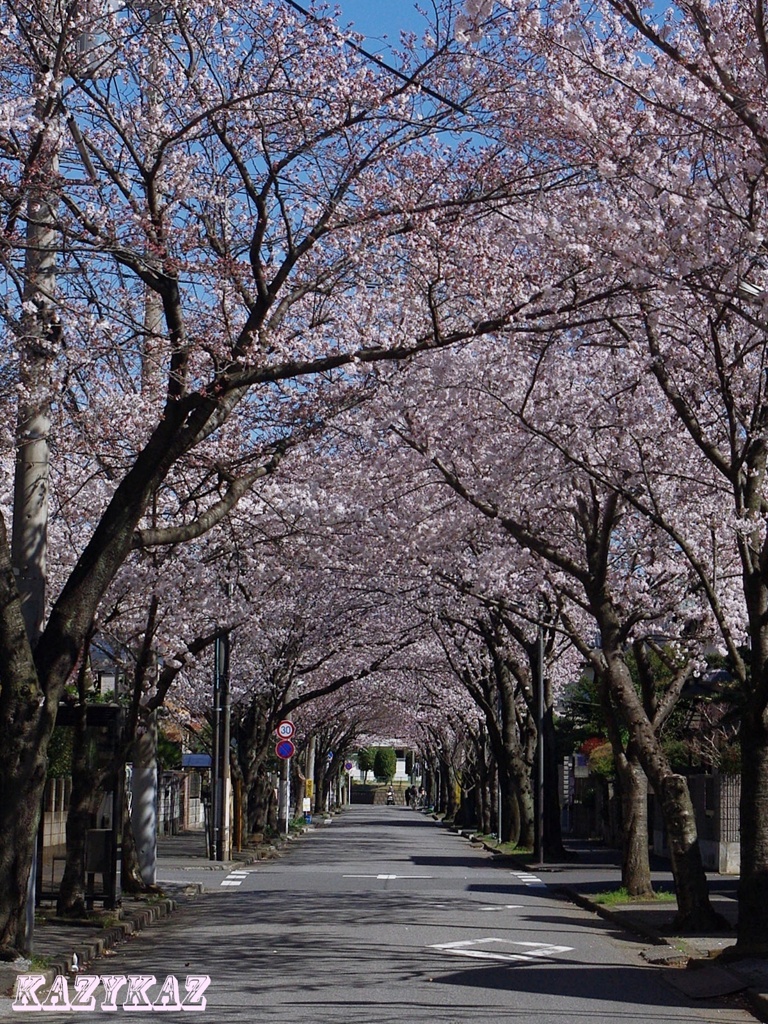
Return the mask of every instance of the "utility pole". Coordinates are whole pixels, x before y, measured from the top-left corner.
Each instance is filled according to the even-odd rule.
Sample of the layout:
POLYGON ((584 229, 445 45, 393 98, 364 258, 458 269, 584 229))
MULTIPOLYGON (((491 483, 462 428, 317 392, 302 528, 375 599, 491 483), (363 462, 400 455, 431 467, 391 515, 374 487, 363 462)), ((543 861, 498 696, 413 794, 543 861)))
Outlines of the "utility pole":
POLYGON ((135 740, 131 781, 132 801, 131 810, 131 821, 140 873, 144 884, 156 885, 157 855, 157 814, 158 792, 157 735, 157 712, 152 712, 146 719, 142 730, 135 740))
MULTIPOLYGON (((25 310, 21 319, 20 397, 17 418, 17 455, 15 468, 12 536, 12 561, 28 636, 34 647, 41 633, 44 619, 47 567, 47 540, 52 381, 51 363, 55 355, 56 335, 54 296, 56 281, 56 231, 52 198, 42 181, 34 190, 27 207, 24 301, 25 310)), ((41 175, 57 173, 58 162, 54 153, 45 158, 41 175)))
POLYGON ((315 813, 315 763, 316 737, 312 734, 307 742, 306 761, 306 768, 305 772, 306 780, 305 792, 310 801, 310 814, 315 813))
POLYGON ((537 628, 536 719, 537 727, 536 764, 536 829, 534 858, 536 863, 541 866, 544 862, 544 822, 545 818, 544 795, 544 645, 544 634, 543 627, 540 623, 537 628))
POLYGON ((229 860, 231 856, 230 794, 231 782, 229 758, 230 738, 229 634, 225 633, 216 639, 214 651, 212 774, 211 796, 212 800, 212 859, 219 861, 229 860))
MULTIPOLYGON (((21 318, 19 399, 16 434, 17 451, 15 464, 11 546, 11 558, 27 634, 31 645, 35 647, 43 629, 46 593, 50 441, 52 380, 51 363, 55 355, 57 328, 55 320, 56 252, 57 238, 53 200, 48 180, 58 171, 58 157, 44 138, 35 183, 27 204, 26 246, 23 295, 24 311, 21 318)), ((31 952, 33 944, 35 897, 38 859, 36 842, 27 888, 26 914, 23 943, 25 949, 31 952)), ((50 116, 48 101, 39 99, 35 111, 43 121, 50 116)))

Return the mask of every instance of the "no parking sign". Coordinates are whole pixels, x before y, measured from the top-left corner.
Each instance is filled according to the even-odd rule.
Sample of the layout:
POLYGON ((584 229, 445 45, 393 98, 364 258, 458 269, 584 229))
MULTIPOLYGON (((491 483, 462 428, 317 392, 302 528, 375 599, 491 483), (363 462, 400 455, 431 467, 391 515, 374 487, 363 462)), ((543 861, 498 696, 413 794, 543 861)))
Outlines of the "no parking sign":
POLYGON ((275 750, 276 755, 280 758, 285 759, 291 758, 295 752, 295 745, 288 739, 284 739, 277 743, 275 750))

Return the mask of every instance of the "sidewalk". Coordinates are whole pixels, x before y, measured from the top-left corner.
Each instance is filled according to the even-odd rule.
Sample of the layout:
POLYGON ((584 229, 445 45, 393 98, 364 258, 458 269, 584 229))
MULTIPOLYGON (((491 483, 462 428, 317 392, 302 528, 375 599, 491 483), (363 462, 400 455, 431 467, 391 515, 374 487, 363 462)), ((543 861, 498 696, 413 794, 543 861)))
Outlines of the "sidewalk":
POLYGON ((560 891, 575 903, 649 942, 650 946, 641 955, 650 963, 675 968, 689 968, 674 973, 669 980, 691 998, 702 998, 744 992, 756 1016, 768 1022, 768 960, 759 958, 720 963, 718 955, 735 944, 735 929, 738 909, 735 901, 712 894, 711 901, 714 909, 729 921, 734 931, 714 934, 676 935, 674 928, 676 903, 632 903, 611 907, 600 906, 574 886, 561 886, 560 891))
MULTIPOLYGON (((12 995, 17 974, 46 974, 46 988, 57 974, 69 974, 75 964, 80 969, 133 934, 166 917, 176 909, 181 901, 199 892, 200 886, 193 884, 185 885, 162 883, 163 896, 137 897, 123 894, 121 907, 113 911, 101 911, 97 922, 79 923, 56 919, 53 904, 46 904, 37 910, 32 957, 10 963, 0 961, 0 997, 12 995)), ((204 834, 191 832, 172 837, 158 838, 157 857, 159 875, 169 871, 209 871, 230 872, 234 867, 260 859, 256 851, 244 851, 229 862, 213 862, 207 858, 204 834)))
MULTIPOLYGON (((621 904, 607 907, 591 898, 598 892, 620 887, 620 869, 617 852, 584 843, 579 861, 560 865, 548 864, 541 868, 541 877, 557 891, 578 905, 598 915, 604 920, 650 943, 641 955, 649 963, 672 968, 688 968, 671 972, 667 979, 691 998, 706 998, 744 992, 753 1012, 760 1019, 768 1022, 768 959, 754 959, 729 962, 719 956, 735 944, 738 907, 736 896, 738 877, 708 874, 711 906, 731 925, 731 931, 678 935, 674 926, 677 906, 675 901, 643 902, 621 904), (586 868, 580 881, 557 885, 557 872, 571 871, 580 865, 586 868), (589 878, 589 860, 599 859, 593 880, 589 878)), ((657 891, 673 891, 669 864, 656 860, 654 864, 653 879, 657 891)))

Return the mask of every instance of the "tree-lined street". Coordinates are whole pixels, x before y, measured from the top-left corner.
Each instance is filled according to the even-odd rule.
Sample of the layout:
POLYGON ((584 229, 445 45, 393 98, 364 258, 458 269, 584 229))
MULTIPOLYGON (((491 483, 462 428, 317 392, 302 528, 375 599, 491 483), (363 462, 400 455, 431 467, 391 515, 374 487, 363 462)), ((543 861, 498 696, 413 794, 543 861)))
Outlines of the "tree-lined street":
MULTIPOLYGON (((681 0, 664 11, 627 0, 437 0, 381 51, 350 29, 338 12, 289 0, 168 0, 159 7, 91 0, 0 0, 0 831, 0 957, 30 953, 45 864, 59 919, 87 920, 93 875, 132 894, 154 892, 156 834, 207 823, 220 861, 337 807, 360 773, 366 801, 397 780, 443 819, 550 862, 564 857, 564 828, 621 847, 621 883, 633 897, 654 897, 650 852, 669 855, 679 934, 728 930, 712 899, 707 870, 739 871, 736 955, 768 958, 768 125, 768 29, 762 0, 681 0)), ((235 873, 204 899, 212 921, 236 900, 265 930, 231 959, 256 957, 258 984, 288 1006, 266 946, 293 936, 283 975, 338 994, 351 1003, 356 973, 375 960, 376 992, 418 992, 417 1013, 476 982, 492 1004, 517 979, 558 997, 608 969, 612 956, 571 907, 552 935, 536 912, 552 895, 509 879, 506 905, 478 907, 463 875, 417 818, 378 815, 314 835, 292 864, 235 873), (337 941, 335 974, 316 924, 324 914, 337 941), (300 908, 313 951, 304 950, 295 917, 300 908)), ((632 965, 626 986, 594 985, 599 1006, 628 1001, 644 971, 632 965)))
MULTIPOLYGON (((401 808, 351 807, 328 826, 306 835, 283 859, 247 867, 247 879, 237 890, 208 892, 185 904, 174 916, 88 966, 88 973, 155 975, 159 985, 167 975, 209 974, 207 1016, 220 1024, 265 1016, 277 1024, 337 1024, 341 1020, 366 1024, 463 1024, 467 1022, 536 1020, 537 1024, 590 1021, 666 1024, 743 1024, 753 1018, 739 1007, 710 999, 688 1000, 669 981, 670 968, 649 967, 638 955, 644 944, 556 896, 542 875, 501 864, 428 818, 401 808)), ((65 1019, 48 1010, 46 1020, 65 1019)), ((138 1010, 131 1019, 146 1019, 138 1010)))

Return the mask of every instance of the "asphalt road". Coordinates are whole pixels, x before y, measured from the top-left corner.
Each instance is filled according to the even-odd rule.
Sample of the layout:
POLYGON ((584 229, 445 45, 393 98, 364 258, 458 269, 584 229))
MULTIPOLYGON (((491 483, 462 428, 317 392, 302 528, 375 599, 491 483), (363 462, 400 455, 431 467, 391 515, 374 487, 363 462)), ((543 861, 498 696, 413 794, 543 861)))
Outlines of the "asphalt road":
MULTIPOLYGON (((644 945, 561 899, 549 889, 547 876, 513 871, 421 815, 402 808, 352 806, 330 826, 306 835, 282 860, 260 863, 224 878, 207 876, 210 890, 184 906, 169 921, 149 929, 91 966, 89 972, 113 975, 154 975, 158 984, 146 991, 156 1000, 159 987, 169 974, 183 983, 188 975, 210 975, 204 1017, 219 1024, 266 1019, 275 1024, 466 1024, 534 1021, 538 1024, 630 1024, 743 1024, 754 1019, 736 1005, 713 1000, 689 1000, 669 984, 664 970, 646 965, 638 955, 644 945)), ((157 1014, 134 1009, 127 1019, 157 1022, 157 1014)), ((47 1022, 73 1018, 50 1010, 42 1015, 47 1022)), ((113 1020, 123 1012, 119 996, 113 1020)))

